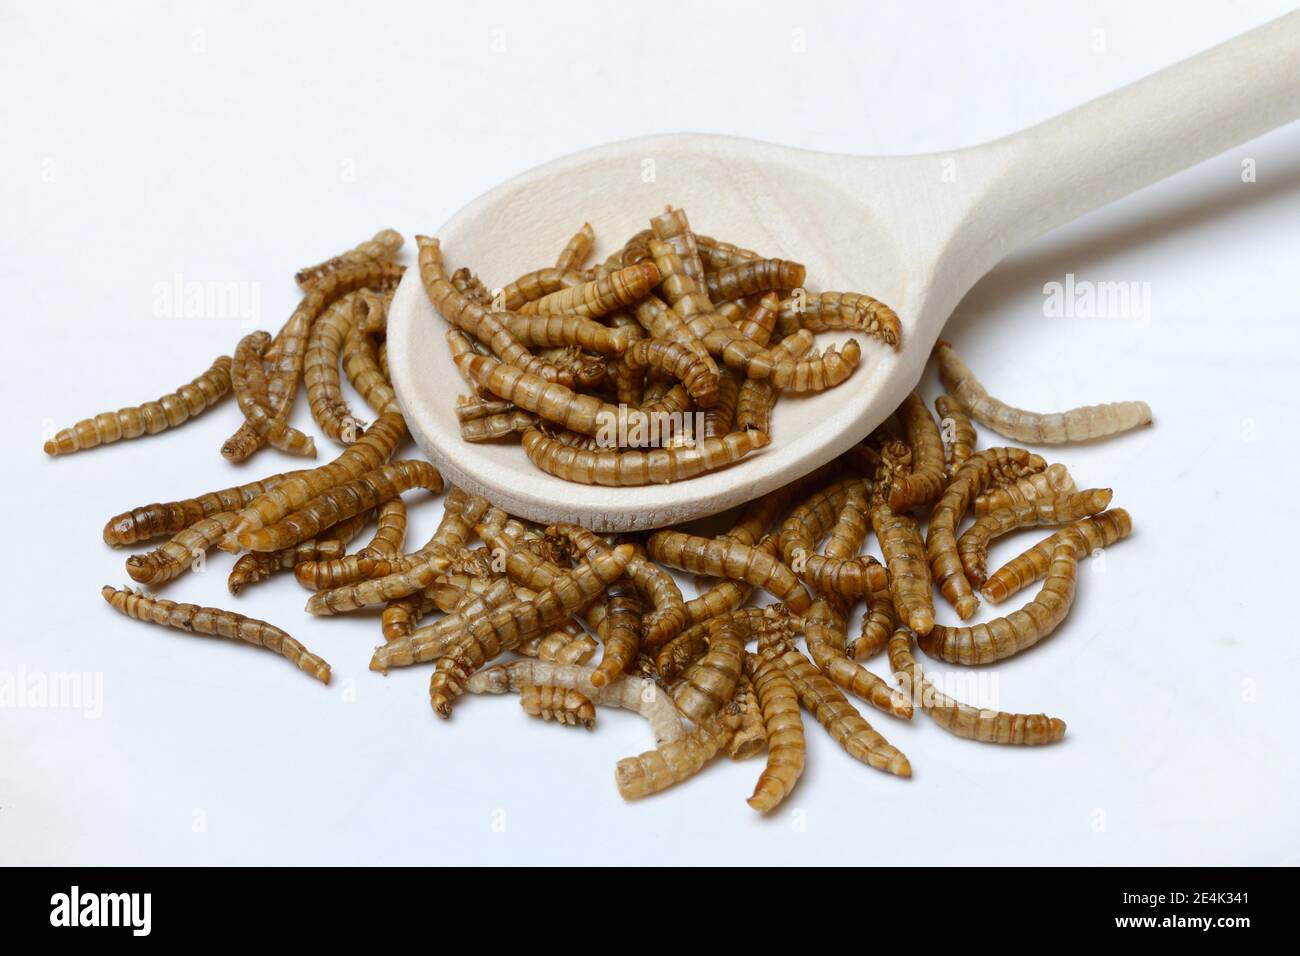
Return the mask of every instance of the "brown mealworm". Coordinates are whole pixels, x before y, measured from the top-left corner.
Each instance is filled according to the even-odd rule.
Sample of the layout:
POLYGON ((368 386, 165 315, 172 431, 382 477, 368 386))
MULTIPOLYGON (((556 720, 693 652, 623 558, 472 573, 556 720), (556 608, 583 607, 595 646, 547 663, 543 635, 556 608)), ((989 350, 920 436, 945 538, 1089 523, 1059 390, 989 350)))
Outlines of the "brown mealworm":
POLYGON ((733 540, 711 539, 674 531, 657 531, 650 536, 646 544, 647 551, 656 561, 692 573, 742 581, 770 592, 796 614, 805 613, 811 604, 809 593, 787 565, 763 550, 733 540))
POLYGON ((924 712, 942 727, 957 736, 981 742, 1017 745, 1040 745, 1062 740, 1067 726, 1063 720, 1043 714, 1033 715, 1011 713, 977 708, 944 695, 925 676, 911 652, 912 631, 900 627, 891 638, 888 647, 891 668, 898 677, 904 692, 914 699, 924 712))
POLYGON ((635 800, 654 794, 684 781, 695 775, 726 745, 734 731, 718 718, 712 718, 705 723, 694 728, 681 739, 641 754, 618 761, 615 771, 616 783, 620 795, 626 800, 635 800))
POLYGON ((335 256, 319 264, 302 268, 295 274, 295 281, 302 290, 308 291, 324 276, 349 266, 377 261, 390 261, 395 260, 404 243, 403 237, 393 229, 385 229, 376 233, 372 238, 361 243, 350 250, 335 256))
POLYGON ((914 391, 905 398, 898 411, 907 435, 906 440, 913 453, 912 470, 908 473, 892 477, 888 491, 889 507, 897 513, 932 501, 939 497, 946 484, 945 453, 941 433, 922 398, 914 391))
POLYGON ((370 669, 385 672, 391 667, 411 666, 437 660, 463 632, 469 622, 485 615, 493 609, 516 600, 514 589, 507 579, 497 579, 490 584, 487 589, 453 612, 427 626, 414 630, 409 634, 392 639, 385 645, 376 648, 369 665, 370 669))
POLYGON ((103 597, 115 610, 131 618, 192 633, 220 636, 267 648, 281 655, 301 670, 325 684, 330 680, 330 666, 281 629, 266 622, 224 610, 151 598, 139 592, 105 586, 101 591, 103 597))
MULTIPOLYGON (((1008 481, 1045 470, 1046 462, 1040 457, 1026 450, 1012 447, 995 447, 974 453, 953 475, 950 483, 932 510, 926 537, 925 548, 932 576, 944 597, 954 608, 962 620, 968 620, 978 607, 978 601, 963 569, 957 547, 956 531, 974 499, 998 479, 1008 481)), ((911 622, 904 620, 919 633, 925 633, 911 622)))
POLYGON ((354 302, 357 292, 336 301, 313 323, 309 332, 303 372, 309 406, 313 419, 327 436, 340 445, 349 445, 364 426, 352 413, 344 397, 341 385, 340 360, 344 343, 353 324, 354 302))
POLYGON ((911 701, 891 688, 887 682, 847 656, 846 649, 846 635, 842 621, 838 620, 823 598, 819 598, 805 616, 795 624, 796 630, 801 630, 805 638, 809 654, 814 664, 837 686, 881 711, 905 719, 911 719, 913 712, 911 701))
POLYGON ((594 319, 636 304, 650 293, 660 281, 660 273, 654 262, 644 262, 619 269, 599 278, 553 292, 541 298, 524 303, 518 310, 522 316, 540 316, 563 315, 594 319))
POLYGON ((258 330, 242 338, 237 346, 231 372, 231 382, 238 404, 247 424, 265 441, 281 451, 304 457, 315 457, 316 451, 313 439, 287 423, 284 419, 272 413, 269 408, 268 386, 263 367, 263 354, 271 341, 270 333, 258 330))
POLYGON ((1004 617, 971 626, 951 627, 936 625, 930 633, 920 638, 920 647, 927 655, 960 664, 983 664, 1005 659, 1033 646, 1053 632, 1067 614, 1074 598, 1077 579, 1077 560, 1074 542, 1064 541, 1055 546, 1046 579, 1038 595, 1026 606, 1004 617))
POLYGON ((297 574, 302 567, 319 563, 342 560, 346 545, 368 521, 371 515, 367 512, 337 524, 329 529, 328 537, 308 540, 278 551, 270 552, 249 552, 241 555, 232 568, 227 581, 228 589, 232 595, 237 595, 247 586, 266 580, 276 571, 292 570, 297 574))
POLYGON ((691 447, 620 451, 573 448, 533 427, 523 433, 523 448, 529 459, 543 471, 569 481, 614 487, 669 483, 726 467, 768 444, 768 436, 758 431, 733 432, 721 438, 700 439, 691 447))
POLYGON ((859 661, 873 657, 884 649, 897 623, 892 596, 887 587, 872 592, 866 596, 867 607, 862 620, 860 636, 846 647, 846 653, 852 659, 859 661))
POLYGON ((806 270, 803 264, 781 259, 753 259, 705 273, 704 280, 706 290, 712 302, 720 302, 773 291, 800 288, 806 276, 806 270))
POLYGON ((102 413, 59 431, 44 444, 44 452, 51 456, 65 455, 106 444, 156 434, 167 429, 176 427, 201 414, 225 396, 231 389, 231 357, 222 355, 218 357, 207 370, 190 382, 154 401, 112 412, 102 413))
POLYGON ((1045 471, 1026 476, 1008 484, 998 486, 977 496, 973 504, 972 511, 977 518, 993 512, 1013 508, 1021 504, 1052 500, 1056 498, 1072 494, 1078 490, 1073 478, 1063 464, 1057 463, 1048 466, 1045 471))
POLYGON ((813 332, 840 330, 862 331, 896 349, 901 344, 901 325, 896 313, 886 305, 868 295, 843 292, 824 292, 816 295, 802 294, 780 302, 776 325, 786 335, 800 328, 813 332))
POLYGON ((753 683, 765 726, 768 755, 766 765, 747 803, 758 812, 770 812, 791 792, 802 773, 806 758, 806 746, 798 696, 793 684, 782 668, 774 660, 763 660, 752 654, 746 654, 745 669, 753 683))
POLYGON ((1093 440, 1127 431, 1152 422, 1151 408, 1144 402, 1132 401, 1083 406, 1056 413, 1036 413, 1010 406, 990 396, 949 343, 941 339, 935 347, 940 375, 946 389, 975 420, 1003 436, 1028 443, 1050 444, 1093 440))
POLYGON ((526 714, 567 726, 581 726, 589 728, 594 725, 596 717, 594 704, 578 691, 570 688, 560 688, 549 685, 526 685, 520 689, 521 705, 526 714))
MULTIPOLYGON (((376 532, 365 548, 353 555, 332 556, 332 558, 303 561, 294 565, 294 574, 299 583, 313 591, 335 588, 361 580, 371 569, 368 559, 379 557, 392 557, 400 554, 406 527, 406 509, 400 497, 393 497, 379 506, 376 532)), ((371 513, 369 509, 361 515, 371 513)))
POLYGON ((1019 528, 1068 524, 1104 511, 1112 499, 1112 489, 1091 489, 1048 501, 1028 502, 981 516, 958 540, 958 552, 968 579, 978 587, 987 578, 987 551, 993 539, 1019 528))
POLYGON ((584 222, 582 226, 569 240, 557 259, 555 268, 563 272, 573 271, 582 269, 587 258, 590 254, 595 240, 594 231, 590 223, 584 222))
POLYGON ((936 411, 940 417, 940 429, 945 441, 945 454, 949 472, 953 472, 973 455, 977 442, 977 435, 971 422, 956 400, 945 394, 938 397, 935 402, 936 411))
POLYGON ((743 660, 745 652, 745 635, 727 615, 710 621, 708 625, 708 649, 702 657, 688 668, 673 694, 674 700, 680 712, 697 725, 718 712, 732 699, 743 670, 743 660))
POLYGON ((1082 559, 1128 536, 1132 529, 1131 517, 1125 509, 1117 508, 1079 521, 1044 539, 993 573, 983 585, 981 592, 990 602, 999 603, 1047 575, 1056 547, 1063 543, 1073 544, 1077 558, 1082 559))

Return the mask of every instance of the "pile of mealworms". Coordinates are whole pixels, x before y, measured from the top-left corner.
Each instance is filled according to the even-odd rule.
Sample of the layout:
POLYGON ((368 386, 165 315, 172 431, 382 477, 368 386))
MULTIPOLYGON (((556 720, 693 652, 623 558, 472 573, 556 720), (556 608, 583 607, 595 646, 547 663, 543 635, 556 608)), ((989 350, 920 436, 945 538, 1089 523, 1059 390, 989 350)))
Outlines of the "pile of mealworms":
MULTIPOLYGON (((910 761, 867 721, 850 696, 892 719, 909 720, 918 708, 956 736, 983 742, 1030 745, 1061 740, 1066 726, 1059 718, 980 709, 944 695, 923 675, 912 649, 952 664, 984 664, 1020 654, 1055 631, 1073 603, 1079 561, 1129 535, 1132 521, 1107 489, 1078 490, 1068 470, 1018 446, 977 448, 973 419, 1017 440, 1042 444, 1098 438, 1150 422, 1150 410, 1140 401, 1083 407, 1048 415, 1011 408, 988 394, 946 341, 934 350, 945 389, 932 412, 915 392, 870 436, 815 472, 743 506, 726 532, 711 538, 680 528, 606 538, 571 524, 536 526, 456 487, 447 487, 439 526, 425 546, 407 553, 405 491, 444 491, 438 470, 423 460, 390 460, 408 434, 387 375, 385 325, 402 239, 391 230, 297 276, 305 297, 279 333, 251 332, 193 382, 154 402, 97 416, 55 434, 45 451, 60 455, 179 426, 234 390, 244 420, 221 454, 240 462, 268 444, 288 453, 314 455, 314 441, 287 422, 300 381, 305 379, 312 417, 342 450, 329 464, 276 475, 189 498, 135 507, 107 521, 103 540, 119 548, 165 537, 165 543, 125 561, 133 580, 156 588, 192 569, 214 546, 238 554, 227 583, 232 596, 282 570, 313 592, 306 609, 317 616, 379 608, 384 643, 372 653, 371 670, 431 664, 430 705, 444 719, 464 693, 518 693, 527 714, 568 725, 592 726, 599 704, 635 710, 649 721, 656 747, 616 764, 620 795, 633 800, 684 781, 722 752, 735 760, 767 753, 749 805, 770 812, 791 791, 805 766, 804 710, 852 757, 895 776, 911 776, 910 761), (1020 609, 986 623, 952 626, 936 623, 934 585, 962 622, 972 618, 981 597, 997 604, 1042 580, 1038 594, 1020 609), (998 536, 1040 525, 1059 529, 989 574, 987 549, 998 536), (342 394, 340 369, 378 418, 367 427, 353 416, 342 394), (894 686, 862 664, 883 652, 898 683, 894 686), (373 522, 376 529, 365 547, 348 554, 347 543, 373 522), (698 576, 690 600, 669 569, 698 576), (860 633, 850 642, 848 625, 863 603, 860 633), (884 562, 862 552, 873 532, 884 562)), ((134 590, 105 587, 102 596, 120 613, 159 625, 239 640, 271 649, 326 684, 330 665, 279 627, 226 610, 178 603, 134 590)), ((782 342, 809 330, 809 313, 771 307, 768 289, 751 308, 735 296, 734 326, 786 327, 782 342)), ((420 248, 434 302, 447 300, 434 241, 420 248)), ((565 251, 560 272, 569 273, 590 246, 585 229, 565 251)), ((725 243, 693 237, 699 248, 738 254, 725 243)), ((517 416, 537 414, 517 397, 504 396, 517 416)), ((527 346, 507 364, 529 363, 527 346)), ((493 331, 494 351, 510 346, 493 331)))
POLYGON ((681 480, 730 465, 770 443, 772 409, 779 395, 817 393, 845 382, 860 362, 863 350, 855 338, 822 351, 814 348, 814 332, 854 329, 898 349, 902 330, 895 312, 869 295, 849 292, 806 293, 804 265, 760 254, 693 232, 683 210, 670 208, 601 263, 583 271, 596 237, 588 223, 563 248, 555 266, 529 272, 493 293, 467 268, 447 276, 438 240, 418 236, 420 276, 432 302, 451 326, 446 336, 457 368, 476 394, 462 397, 456 409, 465 441, 482 442, 518 436, 529 461, 546 473, 584 484, 632 486, 681 480))

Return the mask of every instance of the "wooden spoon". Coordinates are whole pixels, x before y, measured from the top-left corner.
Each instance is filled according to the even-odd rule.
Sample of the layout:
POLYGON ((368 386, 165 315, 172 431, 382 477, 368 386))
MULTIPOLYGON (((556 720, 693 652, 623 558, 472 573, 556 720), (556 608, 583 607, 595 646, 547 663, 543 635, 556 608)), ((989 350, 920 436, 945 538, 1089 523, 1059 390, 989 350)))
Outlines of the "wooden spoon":
POLYGON ((689 134, 648 137, 595 148, 540 166, 490 191, 453 216, 438 233, 450 269, 467 264, 489 283, 505 284, 521 272, 549 264, 584 219, 594 223, 602 257, 669 204, 684 208, 697 231, 806 264, 813 288, 865 291, 896 308, 904 330, 900 353, 866 339, 862 365, 846 383, 819 396, 781 399, 775 410, 771 446, 730 468, 674 484, 627 488, 586 486, 553 478, 534 468, 518 445, 470 444, 461 440, 454 410, 458 393, 469 392, 447 354, 444 321, 435 313, 412 267, 396 292, 388 324, 389 358, 395 390, 415 440, 448 480, 518 515, 540 522, 573 521, 598 531, 642 530, 712 514, 786 484, 843 452, 871 432, 916 384, 944 323, 968 289, 1009 252, 1049 230, 1300 116, 1300 17, 1297 11, 1040 125, 992 143, 942 154, 867 158, 826 154, 720 136, 689 134))

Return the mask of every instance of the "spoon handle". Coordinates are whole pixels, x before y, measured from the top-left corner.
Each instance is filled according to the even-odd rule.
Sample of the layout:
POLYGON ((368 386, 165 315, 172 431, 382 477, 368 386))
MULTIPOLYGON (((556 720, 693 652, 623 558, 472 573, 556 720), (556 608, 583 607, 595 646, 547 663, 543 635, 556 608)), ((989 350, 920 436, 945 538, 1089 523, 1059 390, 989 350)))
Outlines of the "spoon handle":
POLYGON ((964 218, 964 238, 981 249, 981 273, 1017 247, 1088 212, 1300 117, 1300 11, 1296 11, 1027 130, 967 151, 975 168, 987 170, 988 182, 964 218))

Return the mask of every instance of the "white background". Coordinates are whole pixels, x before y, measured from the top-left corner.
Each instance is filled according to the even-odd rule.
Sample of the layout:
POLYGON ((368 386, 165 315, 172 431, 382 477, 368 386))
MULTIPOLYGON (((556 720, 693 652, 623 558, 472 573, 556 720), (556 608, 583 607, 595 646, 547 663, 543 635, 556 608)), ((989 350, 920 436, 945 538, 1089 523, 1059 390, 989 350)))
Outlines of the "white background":
MULTIPOLYGON (((269 450, 240 470, 216 452, 239 418, 231 402, 175 433, 51 461, 39 451, 45 429, 173 390, 243 335, 240 318, 158 316, 158 284, 243 282, 259 292, 257 326, 276 330, 297 302, 291 274, 384 226, 428 231, 496 181, 581 147, 654 132, 709 131, 834 151, 889 154, 949 149, 1015 131, 1283 13, 1290 3, 907 3, 817 3, 524 5, 4 4, 0 7, 0 287, 8 359, 0 381, 10 440, 3 478, 6 538, 0 675, 102 674, 102 715, 27 705, 0 707, 0 863, 472 862, 1223 863, 1300 862, 1294 684, 1297 265, 1300 261, 1300 126, 1278 131, 1043 238, 978 284, 947 330, 994 393, 1033 408, 1142 397, 1156 410, 1155 427, 1102 445, 1053 451, 1085 486, 1108 485, 1136 520, 1136 535, 1084 569, 1074 613, 1045 646, 982 675, 1006 709, 1056 713, 1070 724, 1064 744, 1028 751, 958 741, 920 715, 912 724, 868 715, 912 760, 914 779, 895 780, 852 761, 810 724, 810 764, 794 795, 770 820, 744 806, 761 763, 719 763, 680 790, 626 805, 613 788, 613 763, 650 745, 636 716, 606 711, 592 734, 539 724, 508 698, 468 699, 445 724, 427 707, 427 668, 378 677, 366 668, 378 621, 308 619, 297 583, 282 577, 235 600, 224 591, 228 556, 166 588, 166 597, 232 607, 280 623, 332 663, 336 682, 326 690, 265 651, 130 623, 106 608, 98 587, 126 580, 121 559, 99 540, 104 519, 129 506, 193 494, 298 465, 269 450), (1150 317, 1045 319, 1042 286, 1072 273, 1082 280, 1149 282, 1150 317), (1244 159, 1256 161, 1257 182, 1241 182, 1244 159)), ((411 542, 427 538, 441 505, 412 498, 411 542)), ((1036 537, 1031 531, 994 551, 1004 560, 1036 537)))

